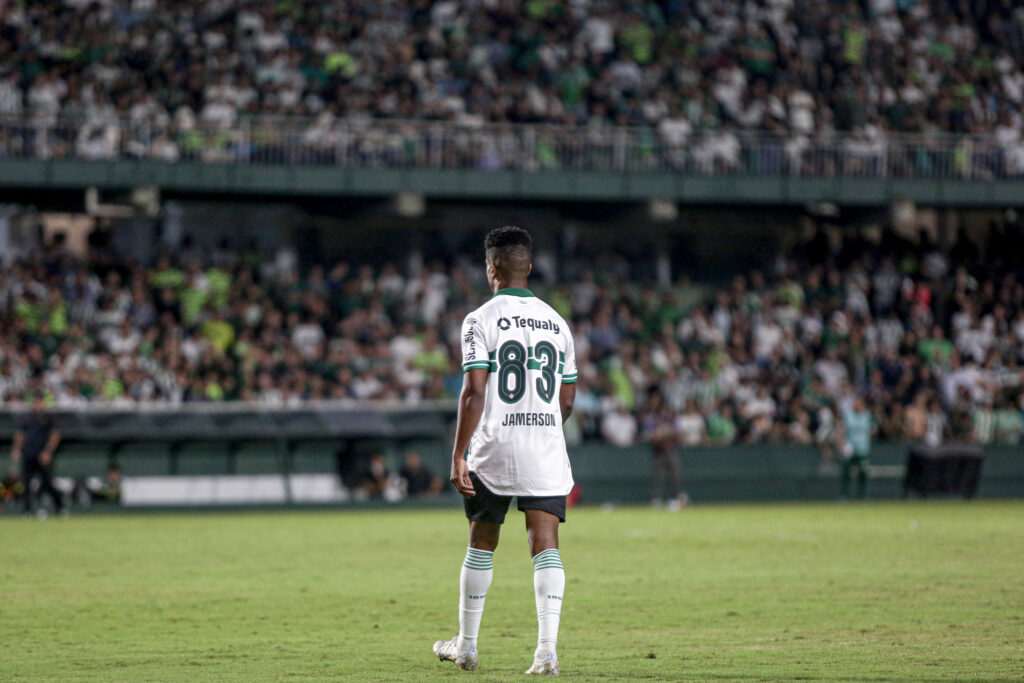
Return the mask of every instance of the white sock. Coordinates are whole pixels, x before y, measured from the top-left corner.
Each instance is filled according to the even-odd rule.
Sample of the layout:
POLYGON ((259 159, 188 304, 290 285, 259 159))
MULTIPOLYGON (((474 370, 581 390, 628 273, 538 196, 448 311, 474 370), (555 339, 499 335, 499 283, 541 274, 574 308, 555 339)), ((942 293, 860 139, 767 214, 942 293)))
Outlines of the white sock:
POLYGON ((533 559, 535 569, 534 580, 536 605, 538 617, 538 639, 537 656, 545 656, 549 652, 555 652, 565 585, 565 575, 558 549, 553 548, 540 552, 533 559))
POLYGON ((460 631, 458 641, 458 650, 461 654, 476 647, 479 630, 485 603, 485 598, 493 577, 493 552, 475 549, 470 547, 467 551, 460 577, 460 631))

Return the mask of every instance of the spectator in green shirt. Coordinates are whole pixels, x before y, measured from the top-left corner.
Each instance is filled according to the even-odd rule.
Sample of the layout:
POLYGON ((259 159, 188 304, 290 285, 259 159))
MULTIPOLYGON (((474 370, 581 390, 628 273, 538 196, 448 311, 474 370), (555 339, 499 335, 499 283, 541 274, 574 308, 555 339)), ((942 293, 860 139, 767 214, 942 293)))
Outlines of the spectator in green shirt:
POLYGON ((936 364, 942 367, 948 367, 953 349, 953 345, 951 341, 945 338, 941 326, 935 325, 932 329, 930 337, 920 340, 917 346, 917 353, 924 361, 930 364, 936 364))
POLYGON ((182 292, 181 297, 181 310, 183 321, 187 326, 191 326, 197 323, 199 316, 207 302, 208 296, 206 285, 201 279, 198 273, 192 273, 189 277, 188 283, 182 292))
POLYGON ((998 443, 1015 444, 1020 443, 1021 437, 1024 432, 1024 413, 1016 409, 1010 401, 1004 399, 999 404, 993 415, 993 424, 994 438, 998 443))
POLYGON ((235 331, 231 323, 224 318, 223 314, 217 311, 211 306, 206 308, 209 312, 207 320, 202 325, 202 336, 221 354, 226 353, 231 346, 235 339, 235 331))
POLYGON ((21 320, 24 325, 24 329, 28 332, 37 332, 40 318, 44 315, 43 307, 39 304, 36 294, 30 290, 25 292, 24 296, 15 303, 14 308, 14 313, 17 318, 21 320))
POLYGON ((725 446, 730 445, 735 441, 737 429, 733 416, 733 408, 731 404, 726 402, 719 402, 715 410, 708 415, 707 422, 707 435, 711 444, 725 446))
POLYGON ((58 337, 62 337, 66 335, 69 327, 68 314, 68 308, 59 288, 55 286, 50 288, 49 297, 49 313, 48 320, 50 333, 58 337))
POLYGON ((185 279, 182 271, 176 268, 172 267, 170 260, 166 257, 161 257, 158 261, 156 271, 152 276, 152 284, 155 289, 163 289, 167 288, 177 290, 181 289, 184 284, 185 279))
POLYGON ((219 380, 219 375, 215 372, 211 372, 206 375, 204 383, 204 396, 207 400, 214 401, 221 401, 225 400, 225 392, 219 380))
POLYGON ((207 290, 209 299, 220 309, 226 308, 229 304, 228 297, 230 291, 232 280, 230 273, 223 269, 214 267, 207 270, 206 275, 208 285, 207 290))
POLYGON ((448 371, 449 365, 449 358, 444 349, 438 344, 436 330, 429 329, 425 332, 422 347, 413 358, 413 367, 427 374, 434 372, 444 373, 448 371))

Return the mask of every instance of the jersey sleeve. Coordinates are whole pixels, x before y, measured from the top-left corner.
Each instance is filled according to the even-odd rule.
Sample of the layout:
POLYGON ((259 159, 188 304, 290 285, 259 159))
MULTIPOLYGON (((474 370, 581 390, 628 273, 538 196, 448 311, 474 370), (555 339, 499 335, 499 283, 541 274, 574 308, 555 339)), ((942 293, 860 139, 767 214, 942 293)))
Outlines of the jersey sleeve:
POLYGON ((482 369, 491 370, 493 351, 489 349, 478 313, 474 312, 469 314, 465 319, 462 328, 462 366, 463 372, 473 369, 482 369))
POLYGON ((561 370, 563 384, 568 384, 577 382, 577 363, 573 339, 571 331, 567 325, 566 340, 566 348, 564 360, 561 370))

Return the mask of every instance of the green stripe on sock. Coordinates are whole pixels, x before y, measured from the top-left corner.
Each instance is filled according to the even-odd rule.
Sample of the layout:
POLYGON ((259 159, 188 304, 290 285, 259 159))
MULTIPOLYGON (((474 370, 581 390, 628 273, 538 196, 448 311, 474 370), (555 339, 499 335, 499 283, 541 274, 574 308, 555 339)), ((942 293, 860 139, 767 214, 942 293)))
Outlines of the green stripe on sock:
POLYGON ((470 547, 467 551, 463 566, 470 569, 484 571, 493 570, 493 552, 475 549, 470 547))
POLYGON ((548 569, 564 569, 561 562, 559 550, 552 548, 543 551, 537 554, 533 559, 535 570, 548 569))

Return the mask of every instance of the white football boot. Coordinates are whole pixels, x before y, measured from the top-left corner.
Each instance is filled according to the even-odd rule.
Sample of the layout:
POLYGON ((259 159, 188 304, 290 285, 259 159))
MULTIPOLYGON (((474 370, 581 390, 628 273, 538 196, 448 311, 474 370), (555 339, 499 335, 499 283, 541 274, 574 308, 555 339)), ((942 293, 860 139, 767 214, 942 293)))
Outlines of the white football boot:
POLYGON ((477 649, 474 647, 467 651, 462 653, 458 653, 458 637, 448 641, 438 641, 433 644, 433 653, 438 656, 441 661, 449 661, 454 662, 459 669, 469 671, 477 669, 478 665, 478 656, 477 649))
POLYGON ((532 666, 524 673, 541 675, 558 676, 560 673, 559 664, 555 652, 549 650, 546 655, 536 654, 532 666))

